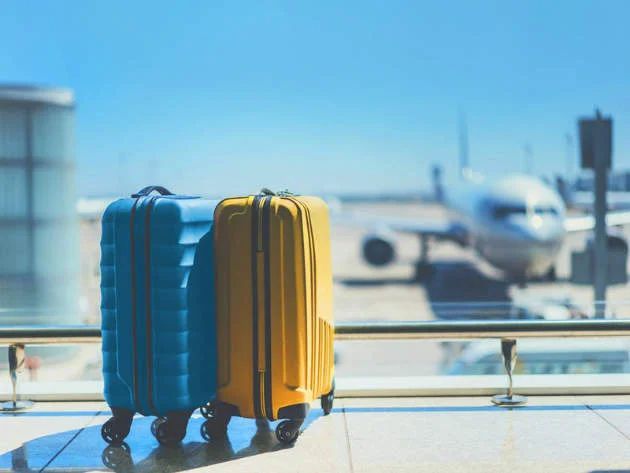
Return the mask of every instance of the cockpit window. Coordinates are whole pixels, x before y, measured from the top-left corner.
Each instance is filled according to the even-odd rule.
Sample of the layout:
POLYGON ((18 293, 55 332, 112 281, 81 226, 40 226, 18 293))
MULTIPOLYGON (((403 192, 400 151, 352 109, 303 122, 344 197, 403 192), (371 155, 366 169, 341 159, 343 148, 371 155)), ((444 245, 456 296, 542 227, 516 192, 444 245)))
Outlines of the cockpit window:
POLYGON ((552 216, 558 215, 558 211, 555 207, 551 206, 538 206, 534 207, 534 213, 538 215, 554 215, 552 216))
POLYGON ((501 220, 505 219, 510 216, 515 215, 526 215, 527 211, 525 206, 513 205, 497 205, 492 208, 492 215, 495 220, 501 220))

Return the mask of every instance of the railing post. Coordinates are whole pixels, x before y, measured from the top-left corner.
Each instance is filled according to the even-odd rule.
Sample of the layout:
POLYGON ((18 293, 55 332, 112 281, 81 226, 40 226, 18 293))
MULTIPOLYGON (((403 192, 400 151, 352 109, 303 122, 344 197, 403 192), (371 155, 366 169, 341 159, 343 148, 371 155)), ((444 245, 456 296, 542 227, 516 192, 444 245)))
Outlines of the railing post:
POLYGON ((517 358, 516 339, 509 339, 505 338, 501 340, 501 350, 504 363, 504 366, 508 376, 508 385, 507 394, 501 395, 495 395, 492 399, 493 403, 500 406, 511 406, 523 404, 527 402, 527 397, 520 395, 515 395, 513 392, 513 372, 517 358))
POLYGON ((1 410, 5 412, 12 412, 19 411, 31 408, 34 404, 30 401, 18 400, 18 374, 23 371, 25 363, 25 345, 20 343, 9 345, 8 350, 9 372, 12 385, 12 400, 2 404, 1 410))

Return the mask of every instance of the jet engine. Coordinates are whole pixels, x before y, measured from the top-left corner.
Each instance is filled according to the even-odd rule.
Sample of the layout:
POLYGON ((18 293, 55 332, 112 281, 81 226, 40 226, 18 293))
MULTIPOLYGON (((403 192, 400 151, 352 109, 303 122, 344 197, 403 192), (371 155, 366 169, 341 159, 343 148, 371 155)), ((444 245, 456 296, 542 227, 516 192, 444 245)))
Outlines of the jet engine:
POLYGON ((365 261, 372 266, 384 266, 391 263, 395 258, 395 251, 394 240, 392 236, 382 232, 369 234, 364 237, 362 243, 362 254, 365 261))

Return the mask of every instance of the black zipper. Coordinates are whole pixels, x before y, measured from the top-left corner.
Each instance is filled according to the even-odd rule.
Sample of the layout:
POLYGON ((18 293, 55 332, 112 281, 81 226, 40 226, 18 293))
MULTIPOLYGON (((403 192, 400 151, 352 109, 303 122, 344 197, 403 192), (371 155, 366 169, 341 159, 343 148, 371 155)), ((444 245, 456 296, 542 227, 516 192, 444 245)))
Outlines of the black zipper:
POLYGON ((151 247, 150 249, 151 237, 150 225, 151 221, 151 213, 157 197, 152 197, 146 206, 145 215, 145 238, 144 245, 145 267, 145 314, 146 336, 146 363, 148 404, 149 412, 155 413, 155 409, 153 397, 153 370, 152 335, 152 318, 151 295, 151 247))
POLYGON ((271 320, 271 281, 270 258, 270 225, 271 203, 272 198, 268 197, 263 205, 263 219, 262 217, 263 231, 264 271, 264 288, 265 306, 264 310, 265 322, 265 368, 264 399, 266 415, 269 420, 274 420, 272 401, 272 365, 271 320))
POLYGON ((139 198, 135 200, 131 209, 130 218, 130 256, 131 268, 130 272, 131 286, 131 308, 132 330, 132 350, 133 364, 132 368, 133 388, 133 401, 136 411, 138 411, 138 395, 139 391, 138 384, 138 373, 139 367, 137 349, 137 282, 135 242, 135 220, 139 198))
POLYGON ((252 332, 253 336, 252 341, 253 353, 252 360, 254 412, 256 418, 262 418, 262 402, 260 394, 260 385, 258 371, 258 283, 257 278, 258 266, 257 261, 258 245, 259 223, 259 208, 260 196, 255 196, 252 205, 252 220, 251 225, 252 229, 251 240, 251 270, 252 278, 251 282, 252 288, 252 332))

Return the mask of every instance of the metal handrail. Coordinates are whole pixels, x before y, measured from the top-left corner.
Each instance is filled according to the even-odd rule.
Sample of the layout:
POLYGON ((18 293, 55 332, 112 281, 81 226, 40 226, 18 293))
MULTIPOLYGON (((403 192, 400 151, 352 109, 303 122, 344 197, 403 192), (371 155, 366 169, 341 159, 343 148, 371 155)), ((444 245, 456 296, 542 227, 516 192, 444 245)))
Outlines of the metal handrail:
MULTIPOLYGON (((597 337, 630 336, 630 320, 597 319, 593 320, 515 320, 426 322, 421 321, 383 322, 343 322, 335 324, 335 339, 340 340, 391 339, 469 339, 543 337, 597 337)), ((100 326, 26 326, 0 327, 0 345, 23 344, 31 345, 50 344, 72 344, 99 343, 101 339, 100 326)))
MULTIPOLYGON (((517 356, 515 339, 525 337, 597 337, 626 336, 630 335, 630 320, 596 319, 598 320, 524 320, 425 322, 420 321, 398 322, 354 322, 336 323, 335 328, 335 336, 337 340, 389 339, 477 339, 490 338, 501 339, 501 351, 508 380, 507 394, 494 396, 492 400, 495 404, 508 406, 525 403, 528 398, 513 393, 513 371, 517 356)), ((15 327, 0 327, 0 345, 9 345, 9 369, 13 390, 12 401, 3 404, 1 410, 9 412, 28 408, 33 404, 29 401, 18 401, 17 374, 25 363, 25 345, 99 343, 101 339, 101 329, 97 326, 17 326, 15 327)))
POLYGON ((29 345, 64 344, 73 344, 100 343, 101 339, 101 330, 99 326, 87 325, 78 326, 64 325, 49 326, 37 325, 31 326, 22 326, 0 327, 0 345, 24 344, 29 345))
POLYGON ((480 321, 468 320, 464 321, 432 322, 411 321, 407 322, 361 322, 339 323, 335 325, 335 340, 390 339, 489 339, 555 337, 595 337, 630 336, 630 320, 592 319, 590 320, 500 320, 480 321))

